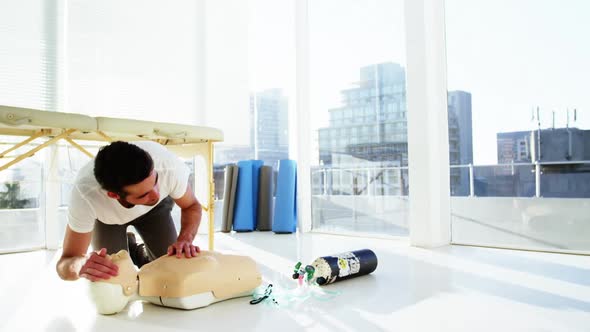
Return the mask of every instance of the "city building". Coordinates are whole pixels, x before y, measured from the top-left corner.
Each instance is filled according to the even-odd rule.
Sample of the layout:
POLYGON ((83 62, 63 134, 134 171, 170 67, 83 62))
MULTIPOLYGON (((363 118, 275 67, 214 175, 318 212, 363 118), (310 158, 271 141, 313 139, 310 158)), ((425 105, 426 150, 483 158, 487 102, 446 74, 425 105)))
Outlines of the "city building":
POLYGON ((271 89, 251 94, 250 98, 251 144, 255 154, 254 159, 263 160, 266 165, 272 166, 276 166, 279 160, 288 158, 289 154, 288 137, 289 137, 288 124, 288 101, 287 97, 283 95, 281 89, 271 89))
POLYGON ((254 159, 264 160, 265 165, 276 167, 280 159, 289 159, 289 153, 288 138, 289 134, 288 127, 288 98, 282 94, 282 89, 270 89, 251 94, 249 111, 250 117, 249 126, 250 140, 248 145, 226 145, 222 144, 216 145, 215 156, 214 178, 216 186, 215 197, 223 197, 224 179, 224 172, 226 164, 236 163, 236 161, 254 159))
POLYGON ((449 91, 447 96, 448 100, 449 144, 449 157, 450 165, 460 165, 463 167, 453 167, 450 169, 451 195, 456 196, 468 196, 470 192, 469 177, 469 168, 464 166, 473 164, 472 114, 472 109, 471 94, 468 92, 458 91, 449 91))
POLYGON ((540 195, 544 197, 590 197, 590 176, 586 175, 590 172, 590 166, 583 161, 590 160, 590 130, 581 130, 577 128, 551 128, 529 131, 506 132, 497 134, 497 144, 498 164, 503 166, 495 167, 475 174, 476 188, 476 196, 502 196, 531 197, 536 195, 535 175, 536 169, 535 163, 539 163, 540 175, 540 195))
MULTIPOLYGON (((329 110, 329 126, 319 129, 318 133, 320 165, 331 169, 312 179, 315 193, 328 189, 331 193, 354 194, 406 195, 408 190, 408 181, 406 168, 408 163, 407 122, 405 69, 396 63, 382 63, 360 68, 360 78, 355 87, 341 91, 343 105, 329 110), (382 169, 370 175, 367 171, 356 171, 360 169, 382 169), (332 175, 327 177, 326 172, 332 175)), ((466 164, 472 163, 471 93, 461 91, 451 91, 449 95, 449 149, 451 165, 466 164)), ((462 193, 469 190, 468 171, 457 169, 451 172, 451 190, 462 193)))

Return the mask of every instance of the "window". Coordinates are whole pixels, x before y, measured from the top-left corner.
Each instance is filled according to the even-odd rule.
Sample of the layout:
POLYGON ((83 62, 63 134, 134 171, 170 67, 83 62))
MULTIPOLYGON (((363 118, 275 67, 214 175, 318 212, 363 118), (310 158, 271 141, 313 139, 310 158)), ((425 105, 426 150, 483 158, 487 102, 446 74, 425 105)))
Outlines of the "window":
POLYGON ((590 118, 580 116, 581 109, 590 109, 590 99, 585 88, 590 72, 590 52, 580 31, 590 31, 590 24, 585 17, 590 5, 583 1, 572 1, 565 7, 558 1, 538 1, 528 0, 501 3, 489 1, 447 0, 445 12, 447 49, 449 125, 454 121, 457 127, 455 131, 449 131, 449 139, 456 141, 455 152, 451 146, 451 182, 456 196, 452 198, 452 242, 481 245, 524 248, 536 250, 590 252, 586 206, 590 198, 590 191, 586 184, 590 182, 590 118), (527 17, 525 25, 521 16, 525 11, 527 17))
MULTIPOLYGON (((57 3, 38 0, 0 2, 0 41, 0 104, 5 105, 55 111, 58 105, 57 86, 57 37, 58 26, 52 15, 56 15, 57 3)), ((40 152, 0 173, 0 248, 0 252, 24 250, 41 247, 45 247, 45 217, 43 204, 45 200, 43 182, 44 177, 44 152, 40 152)), ((25 138, 1 137, 3 142, 21 142, 25 138)), ((36 140, 23 148, 28 149, 38 144, 40 140, 36 140)), ((25 151, 21 148, 9 154, 14 156, 25 151)), ((0 145, 0 151, 7 150, 7 145, 0 145)), ((7 161, 3 157, 2 164, 7 161)))
MULTIPOLYGON (((295 75, 294 24, 294 4, 292 0, 272 0, 230 1, 206 1, 205 12, 206 32, 204 50, 206 61, 206 77, 204 82, 206 99, 205 114, 207 125, 224 129, 224 142, 216 145, 215 176, 216 190, 223 191, 223 172, 225 165, 247 159, 261 159, 266 165, 276 167, 280 159, 293 158, 290 144, 294 136, 295 75)), ((331 106, 332 111, 325 114, 325 120, 335 124, 340 123, 342 118, 340 111, 331 106)), ((330 130, 326 137, 334 137, 338 134, 330 130)), ((317 132, 311 142, 318 142, 317 132)), ((319 150, 320 143, 314 146, 319 150)), ((197 4, 201 1, 189 2, 197 4)), ((332 145, 321 143, 328 147, 332 145)))
MULTIPOLYGON (((318 131, 321 127, 339 131, 345 125, 324 120, 330 108, 343 107, 349 110, 350 125, 365 124, 346 131, 340 139, 341 150, 327 156, 311 149, 310 154, 319 158, 314 164, 323 166, 312 167, 312 174, 339 169, 335 172, 321 173, 336 179, 326 182, 335 187, 327 190, 331 196, 312 196, 312 218, 313 228, 325 231, 352 231, 396 235, 408 235, 406 214, 397 212, 407 209, 407 200, 400 199, 401 191, 399 187, 391 187, 381 174, 381 170, 392 162, 407 162, 407 148, 401 153, 387 153, 391 132, 380 135, 377 109, 385 106, 375 102, 382 99, 387 86, 399 85, 401 90, 405 89, 405 38, 403 14, 403 1, 372 0, 368 1, 353 1, 319 0, 308 2, 310 53, 310 106, 313 110, 311 122, 312 131, 318 131), (348 207, 337 211, 330 207, 334 205, 348 207), (360 206, 379 206, 379 209, 364 209, 360 206), (396 196, 389 195, 397 190, 396 196), (386 142, 381 137, 388 137, 386 142)), ((405 98, 397 96, 395 100, 405 109, 405 98)), ((407 145, 407 140, 400 143, 407 145)), ((312 188, 312 192, 320 191, 312 188)))

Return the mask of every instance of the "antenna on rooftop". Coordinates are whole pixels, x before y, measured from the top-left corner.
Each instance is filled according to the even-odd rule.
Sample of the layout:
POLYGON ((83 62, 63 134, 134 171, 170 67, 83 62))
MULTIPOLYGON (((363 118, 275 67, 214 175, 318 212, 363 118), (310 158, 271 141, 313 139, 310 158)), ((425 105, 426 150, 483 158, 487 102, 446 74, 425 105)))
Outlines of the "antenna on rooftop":
POLYGON ((539 110, 539 106, 537 106, 537 143, 536 141, 537 149, 537 160, 541 160, 541 115, 539 110))

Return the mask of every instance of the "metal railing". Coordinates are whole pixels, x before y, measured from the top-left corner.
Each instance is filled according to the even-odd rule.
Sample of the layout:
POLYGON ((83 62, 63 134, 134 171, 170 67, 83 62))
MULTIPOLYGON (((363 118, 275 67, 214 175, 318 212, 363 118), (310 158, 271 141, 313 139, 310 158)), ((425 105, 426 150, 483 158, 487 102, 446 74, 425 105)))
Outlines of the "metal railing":
POLYGON ((312 193, 324 195, 335 195, 339 194, 352 195, 375 195, 379 191, 387 191, 389 195, 407 196, 407 181, 408 167, 394 167, 352 167, 344 168, 322 167, 313 167, 311 171, 312 183, 312 193), (350 181, 345 181, 350 178, 350 181))
MULTIPOLYGON (((582 173, 590 174, 590 160, 582 160, 578 161, 561 161, 522 163, 507 163, 488 165, 476 165, 472 164, 460 165, 450 165, 450 169, 467 169, 466 183, 460 183, 464 185, 467 193, 456 195, 474 197, 478 196, 489 197, 499 196, 514 197, 543 197, 542 186, 542 177, 545 169, 555 171, 565 170, 574 174, 580 174, 580 180, 585 183, 587 178, 582 179, 582 173), (509 185, 511 176, 515 186, 524 186, 530 183, 534 189, 525 193, 506 193, 502 195, 494 194, 478 194, 476 183, 486 179, 485 175, 478 178, 477 173, 485 173, 486 169, 491 174, 487 177, 492 178, 488 184, 493 184, 494 177, 504 177, 504 186, 509 185), (585 166, 576 173, 571 166, 585 166), (526 168, 530 167, 530 173, 526 168)), ((408 178, 408 166, 368 167, 340 167, 318 166, 311 168, 312 194, 321 195, 336 195, 340 194, 357 195, 375 195, 379 191, 385 191, 390 195, 407 196, 409 187, 408 178), (389 188, 386 190, 375 190, 375 188, 389 188)), ((462 174, 455 172, 451 172, 451 188, 454 182, 460 181, 462 174)), ((590 197, 590 192, 584 191, 582 198, 590 197)))

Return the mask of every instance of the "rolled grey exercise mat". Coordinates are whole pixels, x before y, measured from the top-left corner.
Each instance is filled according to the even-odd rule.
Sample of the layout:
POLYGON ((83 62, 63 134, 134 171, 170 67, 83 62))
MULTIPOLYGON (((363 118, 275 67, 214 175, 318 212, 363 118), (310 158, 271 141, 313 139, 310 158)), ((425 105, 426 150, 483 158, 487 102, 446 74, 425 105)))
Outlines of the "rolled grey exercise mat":
POLYGON ((262 166, 260 170, 258 199, 257 230, 260 231, 268 231, 272 230, 273 195, 273 168, 270 166, 262 166))
POLYGON ((234 208, 235 198, 238 176, 238 168, 236 164, 231 164, 226 166, 224 176, 224 198, 222 218, 222 227, 221 231, 226 233, 231 231, 233 223, 233 212, 234 208))

